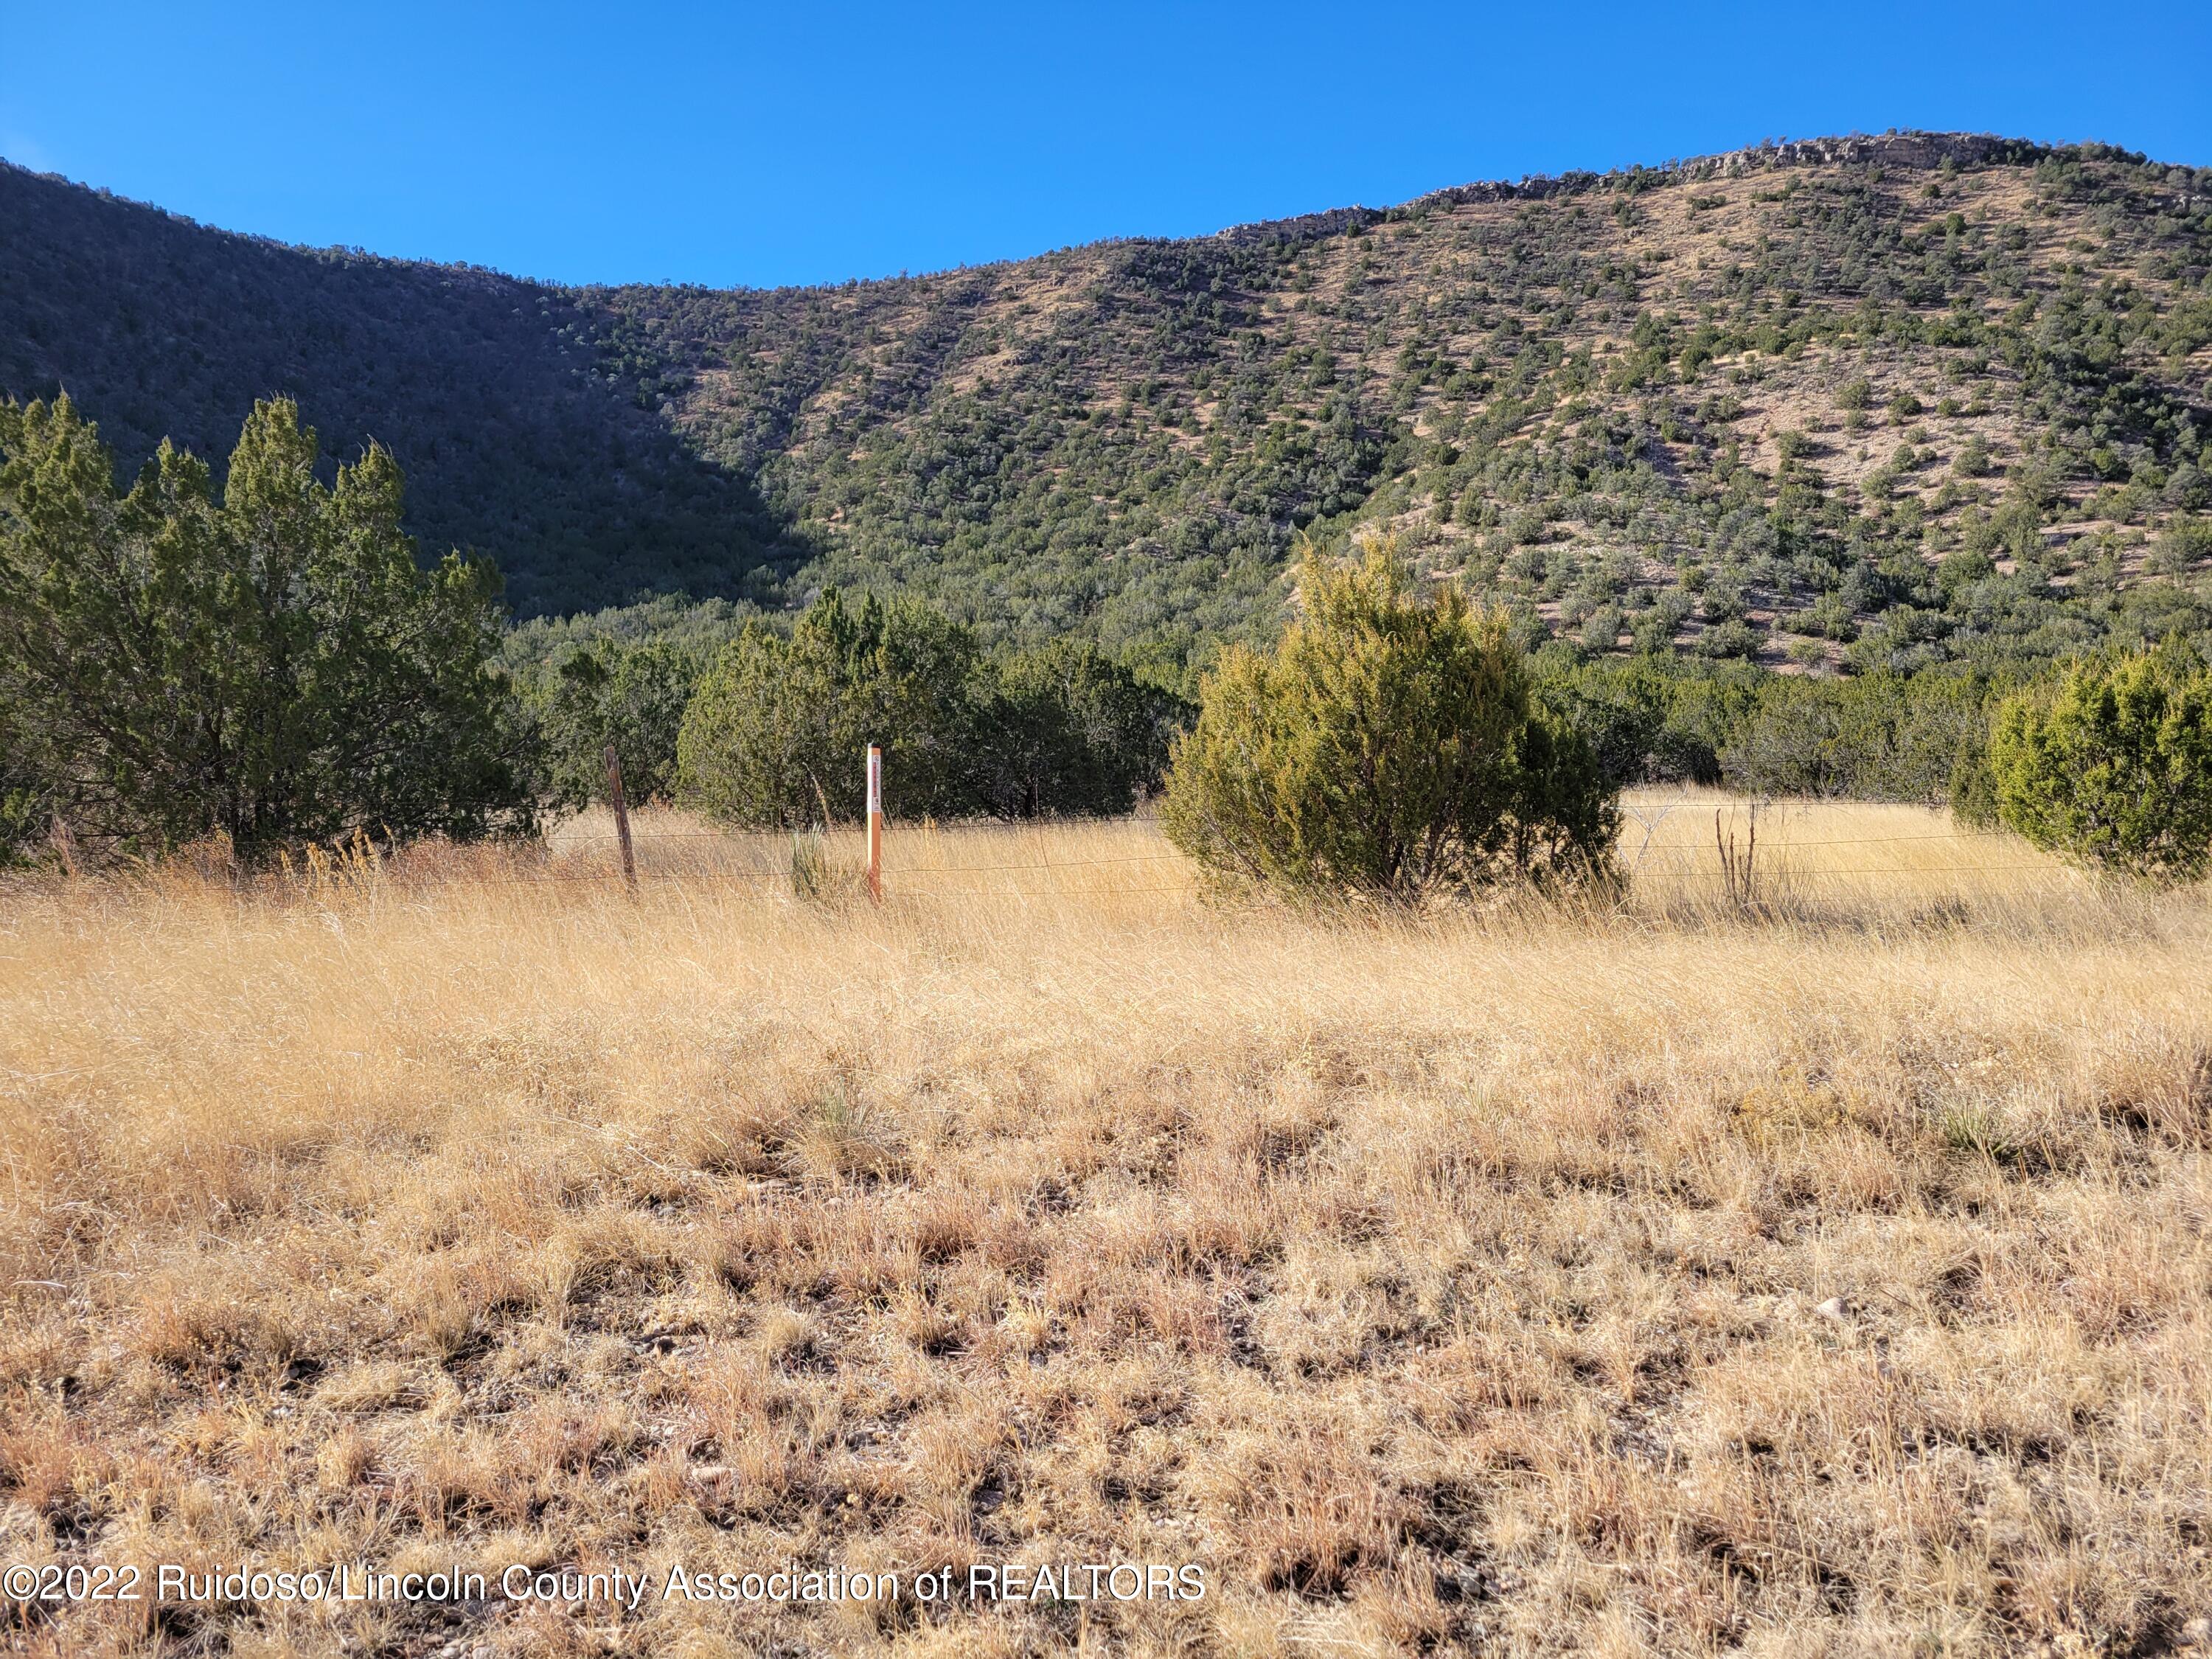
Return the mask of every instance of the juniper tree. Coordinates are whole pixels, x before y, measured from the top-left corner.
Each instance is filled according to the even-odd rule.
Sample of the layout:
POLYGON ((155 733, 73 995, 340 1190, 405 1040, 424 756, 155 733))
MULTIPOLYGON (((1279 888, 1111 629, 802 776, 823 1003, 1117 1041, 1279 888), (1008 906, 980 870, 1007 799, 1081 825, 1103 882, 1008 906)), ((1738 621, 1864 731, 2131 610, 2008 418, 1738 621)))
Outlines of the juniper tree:
POLYGON ((129 491, 118 491, 112 455, 65 396, 51 404, 0 404, 0 696, 9 707, 16 772, 25 775, 78 840, 92 846, 150 853, 218 832, 248 860, 290 845, 351 836, 477 835, 530 822, 529 769, 491 656, 498 638, 497 578, 489 566, 451 556, 426 571, 401 526, 403 478, 392 456, 374 445, 326 487, 317 479, 318 441, 287 398, 256 403, 217 492, 205 463, 166 442, 129 491))
POLYGON ((1299 579, 1304 612, 1265 653, 1233 646, 1203 683, 1196 725, 1175 744, 1161 817, 1169 838, 1222 881, 1307 896, 1351 892, 1397 902, 1467 891, 1506 879, 1577 879, 1611 866, 1615 796, 1587 741, 1534 698, 1528 669, 1502 613, 1474 608, 1454 583, 1424 599, 1390 544, 1376 542, 1352 565, 1333 568, 1309 547, 1299 579))
POLYGON ((2171 643, 2161 649, 2076 665, 2053 690, 2021 693, 2000 707, 1990 736, 1988 763, 1998 817, 2032 842, 2106 872, 2154 882, 2194 880, 2212 868, 2212 671, 2185 647, 2171 643))

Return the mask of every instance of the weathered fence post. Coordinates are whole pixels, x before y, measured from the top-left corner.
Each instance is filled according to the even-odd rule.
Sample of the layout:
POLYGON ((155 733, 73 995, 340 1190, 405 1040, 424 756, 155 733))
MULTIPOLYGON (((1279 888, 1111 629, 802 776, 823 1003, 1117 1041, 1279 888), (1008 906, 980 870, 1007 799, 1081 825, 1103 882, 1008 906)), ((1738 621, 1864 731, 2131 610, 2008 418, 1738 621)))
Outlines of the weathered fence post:
POLYGON ((882 896, 881 871, 882 832, 882 752, 879 745, 871 744, 866 752, 866 881, 872 901, 880 903, 882 896))
POLYGON ((51 838, 64 874, 74 879, 78 873, 75 840, 72 831, 57 810, 52 817, 51 838))
POLYGON ((615 817, 622 869, 626 888, 634 896, 637 884, 629 822, 620 766, 616 747, 609 744, 605 750, 610 799, 615 817))

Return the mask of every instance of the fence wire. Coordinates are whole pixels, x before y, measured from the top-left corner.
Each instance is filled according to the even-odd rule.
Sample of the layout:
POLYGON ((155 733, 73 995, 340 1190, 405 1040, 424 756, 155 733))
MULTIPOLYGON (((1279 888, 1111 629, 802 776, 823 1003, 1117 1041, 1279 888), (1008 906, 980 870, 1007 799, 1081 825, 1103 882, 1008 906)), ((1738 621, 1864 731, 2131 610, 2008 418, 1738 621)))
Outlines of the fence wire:
MULTIPOLYGON (((1046 865, 980 865, 884 870, 885 896, 942 897, 1006 896, 1027 896, 1018 884, 947 888, 933 884, 939 878, 986 874, 1048 876, 1079 869, 1140 863, 1181 862, 1176 854, 1143 858, 1071 860, 1046 865)), ((1835 878, 1871 878, 1918 882, 1957 876, 2033 873, 2056 877, 2068 873, 2063 866, 2033 860, 1909 866, 1862 865, 1796 869, 1780 858, 1787 847, 1775 848, 1777 862, 1761 864, 1756 878, 1762 883, 1813 884, 1835 878)), ((787 871, 641 868, 635 872, 635 884, 683 882, 705 886, 728 883, 796 886, 793 876, 787 871)), ((1723 870, 1680 867, 1650 854, 1709 851, 1690 845, 1652 848, 1629 872, 1630 883, 1654 887, 1728 881, 1723 870)), ((553 887, 626 882, 620 870, 590 871, 550 870, 526 875, 477 878, 471 884, 504 887, 553 887)), ((1070 890, 1065 896, 1081 897, 1192 891, 1196 882, 1116 885, 1070 890)), ((833 881, 858 880, 861 872, 856 869, 835 872, 833 881)), ((1849 842, 1828 842, 1800 845, 1851 845, 1849 842)), ((1931 840, 1938 837, 1898 837, 1892 840, 1931 840)))

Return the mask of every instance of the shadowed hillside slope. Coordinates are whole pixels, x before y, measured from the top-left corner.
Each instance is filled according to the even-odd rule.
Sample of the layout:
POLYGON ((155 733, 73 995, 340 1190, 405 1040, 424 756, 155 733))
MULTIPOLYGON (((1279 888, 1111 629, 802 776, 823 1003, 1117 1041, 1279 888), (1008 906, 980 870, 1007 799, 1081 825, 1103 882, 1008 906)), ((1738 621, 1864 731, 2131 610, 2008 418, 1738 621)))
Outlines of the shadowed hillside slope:
POLYGON ((18 393, 64 383, 131 455, 166 429, 217 452, 255 391, 295 391, 335 448, 382 436, 410 471, 422 533, 496 553, 524 611, 591 607, 646 589, 793 600, 822 580, 908 587, 1016 638, 1074 630, 1171 661, 1276 616, 1291 535, 1389 523, 1426 568, 1462 572, 1540 628, 1600 652, 1683 650, 1785 664, 1902 666, 2203 626, 2212 492, 2212 175, 2106 149, 1909 133, 1771 147, 1657 169, 1456 188, 1389 210, 1346 210, 1187 240, 1113 242, 977 270, 816 289, 553 289, 467 270, 301 252, 214 233, 12 170, 0 175, 0 382, 18 393))
POLYGON ((590 343, 599 313, 569 292, 476 269, 391 260, 342 250, 309 251, 204 228, 183 219, 0 164, 0 389, 21 398, 65 390, 95 420, 125 470, 136 469, 166 434, 215 462, 228 454, 257 396, 295 394, 335 463, 375 438, 394 451, 410 477, 410 525, 434 552, 453 544, 495 556, 524 610, 604 605, 644 589, 740 593, 747 572, 788 550, 748 480, 699 459, 679 433, 602 376, 590 343))

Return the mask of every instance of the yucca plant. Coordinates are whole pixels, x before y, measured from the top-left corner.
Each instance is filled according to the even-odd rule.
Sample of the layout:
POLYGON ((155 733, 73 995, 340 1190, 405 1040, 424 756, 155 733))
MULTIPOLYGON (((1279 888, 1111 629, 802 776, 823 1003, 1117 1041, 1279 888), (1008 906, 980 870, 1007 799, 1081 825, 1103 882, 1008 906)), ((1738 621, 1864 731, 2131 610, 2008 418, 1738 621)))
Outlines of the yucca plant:
POLYGON ((791 838, 790 875, 793 896, 802 902, 817 902, 828 896, 835 878, 825 839, 820 831, 811 830, 794 832, 791 838))

